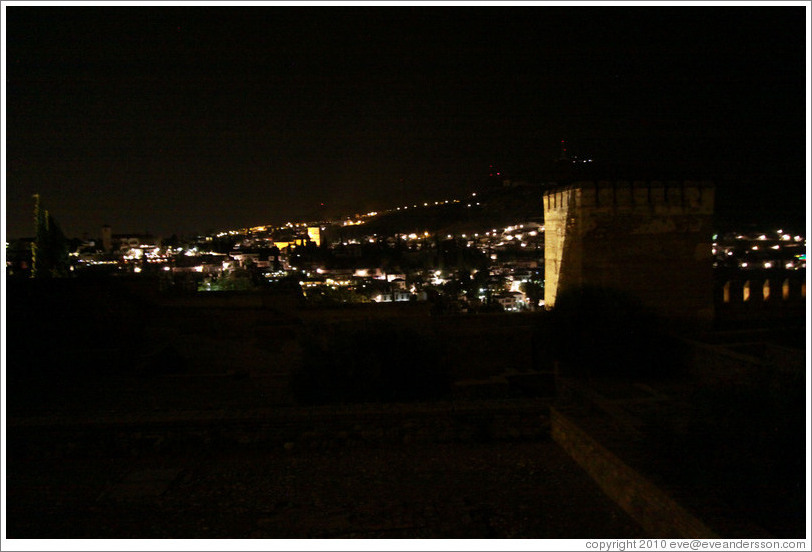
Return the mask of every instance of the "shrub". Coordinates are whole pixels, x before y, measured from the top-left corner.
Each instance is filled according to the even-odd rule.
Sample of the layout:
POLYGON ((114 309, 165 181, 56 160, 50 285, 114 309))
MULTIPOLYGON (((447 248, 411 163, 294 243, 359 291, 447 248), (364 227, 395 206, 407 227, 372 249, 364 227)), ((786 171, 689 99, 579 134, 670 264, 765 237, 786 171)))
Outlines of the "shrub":
POLYGON ((360 328, 346 328, 334 326, 320 326, 312 329, 303 339, 304 356, 301 368, 292 374, 291 384, 294 395, 299 402, 309 404, 407 401, 437 399, 450 392, 450 382, 447 369, 441 365, 440 347, 436 338, 414 330, 399 328, 394 325, 377 323, 360 328))
POLYGON ((621 377, 662 376, 674 370, 678 361, 675 347, 667 336, 659 330, 658 320, 644 308, 637 299, 621 291, 608 288, 587 286, 562 292, 556 299, 549 326, 548 337, 548 349, 560 363, 563 374, 573 376, 608 376, 621 377))

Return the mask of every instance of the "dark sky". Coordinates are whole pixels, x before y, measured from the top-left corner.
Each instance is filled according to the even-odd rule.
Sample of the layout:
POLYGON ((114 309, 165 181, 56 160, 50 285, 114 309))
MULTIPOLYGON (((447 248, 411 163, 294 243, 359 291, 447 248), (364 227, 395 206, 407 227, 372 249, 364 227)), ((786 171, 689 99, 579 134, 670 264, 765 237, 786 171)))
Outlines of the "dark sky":
POLYGON ((720 179, 719 209, 723 214, 803 221, 805 210, 805 7, 571 7, 521 6, 416 7, 399 5, 380 7, 199 7, 7 7, 7 179, 5 212, 8 238, 32 235, 32 194, 38 192, 68 236, 96 236, 105 222, 117 233, 148 231, 163 236, 294 220, 315 215, 360 212, 421 199, 441 199, 472 189, 494 163, 510 175, 539 180, 546 165, 557 157, 559 139, 566 138, 596 159, 625 163, 655 163, 686 171, 699 170, 720 179))

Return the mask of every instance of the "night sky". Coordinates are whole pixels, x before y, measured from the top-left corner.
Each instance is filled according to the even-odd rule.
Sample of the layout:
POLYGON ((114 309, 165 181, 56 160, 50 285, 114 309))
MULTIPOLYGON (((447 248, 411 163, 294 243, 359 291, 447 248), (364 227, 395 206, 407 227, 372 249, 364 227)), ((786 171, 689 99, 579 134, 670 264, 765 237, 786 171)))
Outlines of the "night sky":
POLYGON ((445 199, 470 190, 485 178, 492 163, 514 179, 543 180, 546 167, 558 157, 560 139, 568 139, 578 151, 605 162, 662 166, 718 180, 718 212, 730 219, 803 224, 806 208, 806 27, 804 7, 630 7, 468 6, 464 7, 368 6, 259 6, 247 7, 7 7, 6 48, 7 148, 5 220, 8 239, 33 235, 31 195, 37 191, 68 236, 95 238, 102 224, 111 224, 114 233, 186 234, 360 212, 399 205, 405 201, 445 199))

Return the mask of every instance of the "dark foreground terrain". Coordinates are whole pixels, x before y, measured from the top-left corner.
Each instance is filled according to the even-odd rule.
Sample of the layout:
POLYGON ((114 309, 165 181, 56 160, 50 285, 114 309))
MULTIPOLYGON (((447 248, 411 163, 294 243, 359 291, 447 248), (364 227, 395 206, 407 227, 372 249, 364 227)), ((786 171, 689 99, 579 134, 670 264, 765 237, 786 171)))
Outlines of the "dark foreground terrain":
POLYGON ((28 281, 9 288, 7 316, 7 533, 9 538, 543 538, 635 537, 645 534, 549 436, 549 405, 569 401, 600 441, 681 500, 722 535, 800 537, 804 530, 804 480, 803 351, 794 344, 754 348, 752 334, 730 335, 722 348, 706 343, 686 350, 684 364, 698 371, 683 382, 662 379, 650 387, 628 382, 619 387, 587 378, 568 392, 546 372, 548 352, 538 338, 541 318, 520 316, 433 317, 418 309, 406 309, 381 325, 380 311, 287 309, 254 301, 232 305, 166 300, 114 282, 69 281, 46 283, 28 281), (355 382, 377 381, 361 399, 373 397, 395 381, 412 397, 423 391, 414 380, 382 378, 393 366, 406 375, 416 360, 438 381, 430 400, 312 405, 332 386, 313 387, 333 364, 358 368, 342 376, 346 396, 354 399, 355 382), (365 349, 365 364, 354 364, 355 350, 365 349), (418 356, 410 343, 417 338, 425 345, 418 356), (306 394, 290 384, 295 373, 306 394), (718 501, 692 500, 711 493, 718 501), (737 533, 723 531, 734 521, 737 533))
MULTIPOLYGON (((468 400, 467 414, 460 419, 458 402, 447 402, 445 422, 417 402, 403 412, 418 411, 418 427, 391 435, 387 428, 405 426, 396 407, 380 405, 389 417, 381 424, 368 404, 362 421, 331 421, 329 414, 313 422, 307 406, 298 405, 290 392, 289 377, 302 352, 297 342, 301 322, 276 310, 166 307, 109 282, 25 283, 9 292, 7 522, 8 538, 565 538, 639 536, 643 531, 549 438, 544 416, 502 415, 520 422, 523 433, 505 425, 491 431, 490 413, 476 409, 476 398, 468 400), (222 429, 224 422, 246 416, 251 420, 222 429), (261 439, 249 434, 256 427, 265 428, 261 439)), ((498 362, 514 362, 494 348, 470 353, 482 359, 479 380, 504 369, 498 362)), ((345 407, 345 416, 354 417, 353 406, 345 407)), ((530 400, 530 412, 544 411, 530 400)))
POLYGON ((88 457, 24 459, 9 462, 7 535, 11 538, 403 538, 569 538, 641 536, 641 531, 554 442, 544 441, 535 443, 402 445, 382 447, 351 446, 320 450, 228 450, 186 454, 148 454, 135 457, 88 457))

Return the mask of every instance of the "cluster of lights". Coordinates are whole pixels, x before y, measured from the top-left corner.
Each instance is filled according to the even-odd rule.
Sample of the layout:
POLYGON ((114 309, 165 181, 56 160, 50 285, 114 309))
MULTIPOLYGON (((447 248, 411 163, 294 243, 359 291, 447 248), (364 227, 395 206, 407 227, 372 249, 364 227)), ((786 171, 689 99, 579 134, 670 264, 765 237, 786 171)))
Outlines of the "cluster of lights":
MULTIPOLYGON (((775 233, 781 241, 789 241, 800 242, 805 241, 803 237, 799 235, 794 236, 790 234, 785 233, 782 229, 777 229, 775 233)), ((742 234, 737 234, 734 239, 741 241, 745 241, 752 238, 742 234)), ((761 234, 756 237, 751 239, 758 239, 756 240, 764 241, 770 239, 767 234, 761 234)), ((718 236, 714 234, 713 239, 716 240, 718 236)))
MULTIPOLYGON (((274 229, 274 227, 264 225, 254 227, 241 229, 241 231, 231 230, 219 232, 216 236, 220 238, 230 236, 241 234, 245 235, 252 233, 266 232, 274 229)), ((355 215, 355 219, 342 222, 343 226, 350 226, 359 225, 364 223, 363 218, 376 217, 379 213, 376 211, 371 211, 362 215, 355 215)), ((423 202, 421 206, 428 207, 432 204, 436 206, 452 203, 460 203, 460 199, 445 199, 432 202, 423 202)), ((308 226, 308 223, 294 223, 289 221, 283 227, 292 228, 302 226, 308 226)), ((390 212, 409 209, 409 204, 391 209, 386 209, 385 212, 390 212)), ((478 201, 465 204, 469 207, 481 205, 478 201)), ((416 203, 411 205, 412 208, 418 208, 419 204, 416 203)), ((472 192, 470 197, 476 197, 478 193, 472 192)))
MULTIPOLYGON (((783 229, 778 229, 773 233, 763 233, 753 237, 741 234, 734 235, 737 241, 749 241, 753 240, 766 243, 748 244, 748 251, 765 251, 769 249, 776 252, 786 248, 793 249, 806 240, 801 236, 785 233, 783 229)), ((771 269, 779 267, 789 270, 806 269, 805 255, 795 255, 795 260, 779 259, 763 259, 758 261, 748 260, 739 260, 738 267, 745 269, 771 269)), ((727 247, 721 250, 716 242, 718 235, 713 235, 712 253, 715 255, 720 252, 727 257, 733 257, 736 253, 735 248, 727 247)))
MULTIPOLYGON (((446 200, 434 201, 433 205, 437 206, 452 203, 458 203, 461 201, 457 199, 453 199, 451 200, 446 200)), ((420 204, 414 204, 410 206, 406 205, 397 207, 393 209, 388 209, 389 212, 394 211, 407 210, 411 207, 412 208, 418 208, 420 204)), ((429 207, 431 203, 427 202, 423 202, 422 207, 429 207)))
MULTIPOLYGON (((245 228, 240 231, 234 230, 223 231, 216 234, 219 238, 241 234, 248 236, 251 233, 260 233, 282 228, 295 228, 301 226, 309 226, 309 223, 294 223, 289 221, 283 227, 273 227, 265 225, 245 228)), ((526 247, 527 243, 523 241, 525 233, 517 232, 513 234, 517 229, 524 228, 522 223, 504 228, 504 240, 514 241, 522 247, 526 247)), ((354 219, 346 220, 341 223, 345 226, 353 226, 365 223, 364 218, 378 216, 378 211, 372 211, 361 215, 356 214, 354 219)), ((432 235, 426 231, 421 234, 416 232, 401 236, 401 240, 417 240, 427 238, 432 235)), ((446 199, 432 202, 436 206, 452 203, 460 203, 460 199, 446 199)), ((196 247, 182 251, 185 256, 197 256, 201 254, 196 247)), ((543 226, 525 232, 527 236, 535 237, 544 230, 543 226)), ((496 237, 500 234, 495 228, 490 232, 486 232, 483 237, 496 237)), ((376 237, 367 237, 367 242, 373 244, 377 242, 376 237)), ((409 209, 409 204, 395 209, 389 209, 386 211, 409 209)), ((465 206, 470 207, 481 204, 476 201, 472 201, 465 206)), ((358 243, 357 239, 343 243, 346 245, 358 243)), ((469 234, 461 234, 462 239, 470 240, 469 234)), ((480 240, 480 235, 476 232, 472 237, 480 240)), ((423 202, 422 206, 429 207, 431 202, 423 202)), ((475 198, 478 193, 472 192, 469 197, 475 198)), ((420 204, 411 204, 411 208, 418 208, 420 204)), ((137 252, 136 254, 127 258, 140 258, 137 252)), ((470 247, 475 244, 469 241, 466 245, 470 247)), ((497 245, 505 245, 505 241, 500 241, 497 245)), ((447 239, 451 239, 455 236, 449 234, 447 239)), ((495 260, 496 255, 491 255, 491 259, 495 260)), ((241 245, 251 245, 249 242, 241 245)), ((240 244, 235 245, 238 249, 240 244)), ((178 249, 179 254, 182 249, 178 249)))
POLYGON ((120 263, 116 260, 88 260, 90 261, 83 260, 79 260, 78 263, 88 264, 92 266, 101 265, 117 265, 120 263))

